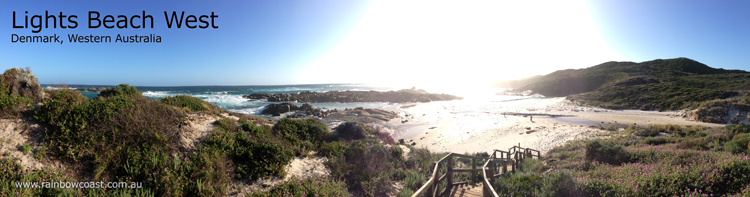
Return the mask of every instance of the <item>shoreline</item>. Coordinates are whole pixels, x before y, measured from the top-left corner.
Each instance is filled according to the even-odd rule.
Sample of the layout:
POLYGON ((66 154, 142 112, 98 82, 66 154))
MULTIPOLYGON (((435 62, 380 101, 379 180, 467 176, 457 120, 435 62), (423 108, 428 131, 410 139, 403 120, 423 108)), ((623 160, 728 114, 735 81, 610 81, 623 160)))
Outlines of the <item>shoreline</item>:
POLYGON ((514 111, 507 111, 508 106, 492 107, 482 106, 473 109, 464 107, 451 106, 453 103, 430 103, 402 104, 409 108, 398 108, 401 118, 406 118, 410 122, 404 123, 391 121, 385 125, 396 128, 394 139, 404 139, 406 144, 416 143, 415 147, 426 148, 434 152, 446 152, 469 153, 490 151, 494 149, 507 149, 517 144, 539 150, 545 153, 554 147, 574 139, 586 137, 586 133, 590 131, 599 131, 598 125, 604 127, 612 125, 622 128, 634 123, 641 126, 652 124, 666 125, 670 124, 683 126, 688 125, 697 125, 711 127, 720 127, 724 124, 698 122, 682 118, 679 111, 670 111, 666 112, 631 110, 614 110, 576 105, 568 101, 563 97, 557 97, 516 102, 507 105, 519 104, 514 111), (535 116, 532 122, 529 116, 535 116))

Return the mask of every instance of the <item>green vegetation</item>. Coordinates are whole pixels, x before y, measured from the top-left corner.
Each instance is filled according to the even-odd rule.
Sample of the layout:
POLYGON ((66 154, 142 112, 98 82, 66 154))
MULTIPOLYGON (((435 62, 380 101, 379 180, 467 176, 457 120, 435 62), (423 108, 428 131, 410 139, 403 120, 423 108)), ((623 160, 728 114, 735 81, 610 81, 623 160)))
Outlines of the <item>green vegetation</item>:
POLYGON ((160 100, 163 103, 181 108, 185 108, 192 112, 209 112, 214 114, 218 114, 221 110, 218 106, 212 105, 198 98, 193 97, 185 95, 177 95, 173 97, 172 96, 168 96, 160 100))
POLYGON ((663 110, 696 109, 701 106, 705 107, 716 106, 720 102, 726 106, 735 106, 750 110, 750 96, 746 93, 750 84, 750 73, 738 70, 731 70, 715 69, 693 60, 685 58, 675 58, 677 59, 657 60, 638 63, 630 62, 608 62, 584 69, 557 71, 542 77, 535 77, 513 83, 523 85, 513 87, 520 91, 530 90, 535 93, 547 96, 568 96, 567 99, 589 105, 615 109, 632 108, 646 110, 663 110), (713 104, 706 103, 713 100, 713 104))
POLYGON ((506 194, 538 196, 693 196, 750 196, 750 175, 750 160, 747 153, 748 147, 739 145, 749 143, 750 126, 740 124, 717 128, 695 127, 680 127, 672 125, 650 125, 646 127, 631 126, 627 129, 615 132, 608 132, 610 138, 589 140, 575 140, 554 148, 548 152, 543 161, 535 160, 524 160, 516 174, 507 173, 497 180, 494 186, 496 190, 506 194), (651 130, 673 134, 668 136, 652 137, 641 137, 634 134, 641 130, 651 130), (731 150, 723 150, 729 146, 731 150))
MULTIPOLYGON (((236 166, 236 178, 248 178, 252 180, 260 177, 275 176, 284 176, 284 167, 292 160, 295 155, 293 151, 299 149, 298 147, 291 147, 292 145, 276 137, 260 137, 243 129, 238 130, 234 119, 222 119, 216 122, 220 127, 212 131, 205 141, 205 148, 213 150, 219 150, 233 160, 236 166)), ((270 131, 270 127, 254 128, 253 129, 270 131)))
POLYGON ((98 97, 107 97, 118 96, 122 95, 127 96, 141 95, 139 91, 135 88, 137 87, 130 86, 127 84, 121 84, 117 86, 112 88, 108 88, 104 90, 99 93, 98 97))
POLYGON ((31 148, 29 144, 25 144, 22 146, 22 150, 24 154, 28 155, 30 152, 31 148))
POLYGON ((313 177, 305 179, 300 179, 295 177, 290 180, 275 186, 266 192, 259 192, 249 195, 254 197, 271 196, 340 196, 344 197, 350 195, 346 190, 346 185, 344 182, 329 178, 323 177, 313 177))

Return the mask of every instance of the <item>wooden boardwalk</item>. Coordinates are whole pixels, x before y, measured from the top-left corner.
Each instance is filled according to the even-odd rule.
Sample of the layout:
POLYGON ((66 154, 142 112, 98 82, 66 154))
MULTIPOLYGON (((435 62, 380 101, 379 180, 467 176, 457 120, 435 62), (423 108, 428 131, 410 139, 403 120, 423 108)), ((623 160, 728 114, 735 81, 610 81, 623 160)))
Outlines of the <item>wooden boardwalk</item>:
POLYGON ((464 197, 479 197, 483 196, 483 187, 481 183, 476 183, 472 184, 465 184, 455 185, 450 188, 450 190, 447 194, 447 196, 464 197))
POLYGON ((518 146, 514 146, 507 151, 494 149, 490 157, 481 157, 466 155, 455 153, 450 153, 441 159, 433 163, 433 167, 430 168, 432 172, 429 179, 423 186, 412 195, 412 197, 429 196, 429 197, 440 196, 487 196, 498 197, 492 186, 498 176, 506 172, 514 172, 522 160, 526 158, 540 158, 541 156, 538 150, 531 149, 518 146), (483 180, 479 182, 454 182, 454 175, 457 173, 467 173, 475 175, 481 175, 483 180), (470 168, 461 169, 457 169, 455 164, 458 159, 466 159, 471 160, 470 168), (485 161, 484 165, 476 162, 485 161))

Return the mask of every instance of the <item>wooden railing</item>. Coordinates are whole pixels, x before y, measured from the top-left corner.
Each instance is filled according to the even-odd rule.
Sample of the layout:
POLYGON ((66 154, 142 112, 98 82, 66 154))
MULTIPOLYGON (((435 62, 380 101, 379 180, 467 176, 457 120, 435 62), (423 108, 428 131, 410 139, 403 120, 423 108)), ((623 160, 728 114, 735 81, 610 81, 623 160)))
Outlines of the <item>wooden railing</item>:
POLYGON ((472 174, 477 173, 483 169, 477 169, 477 159, 485 159, 487 158, 466 155, 454 153, 450 153, 434 163, 433 172, 430 179, 418 190, 411 197, 427 196, 431 197, 438 196, 444 192, 449 191, 448 189, 454 185, 463 184, 466 182, 462 182, 454 183, 453 177, 455 173, 467 172, 472 174), (471 165, 472 169, 453 169, 454 162, 453 161, 453 157, 466 158, 471 159, 472 163, 471 165), (446 172, 440 176, 440 170, 441 164, 445 164, 446 172), (444 188, 439 188, 442 181, 446 181, 444 188))
POLYGON ((537 159, 541 157, 540 151, 528 148, 524 148, 519 146, 516 146, 509 148, 508 152, 504 151, 495 149, 488 160, 483 166, 483 196, 488 197, 500 197, 494 189, 492 185, 495 181, 495 177, 502 174, 506 173, 508 164, 511 168, 511 172, 515 172, 516 169, 522 160, 526 158, 532 158, 536 157, 537 159), (500 153, 500 158, 497 157, 497 153, 500 153), (501 171, 501 174, 494 174, 499 171, 501 171), (500 169, 498 171, 498 166, 500 169))
POLYGON ((496 176, 506 173, 508 165, 513 173, 524 158, 541 158, 540 151, 518 146, 514 146, 505 151, 495 149, 489 158, 478 157, 454 153, 450 153, 434 163, 432 169, 432 173, 428 181, 411 196, 413 197, 428 196, 430 197, 439 196, 445 192, 449 192, 449 189, 455 185, 464 184, 465 182, 454 183, 454 173, 466 172, 475 173, 482 170, 483 184, 483 196, 489 197, 493 196, 497 197, 498 195, 492 186, 495 181, 496 176), (454 169, 453 157, 467 158, 472 160, 471 169, 454 169), (488 159, 481 169, 476 169, 476 163, 477 159, 488 159), (441 165, 446 169, 441 176, 441 165), (446 184, 440 189, 442 181, 446 181, 446 184), (494 173, 501 172, 498 174, 494 173))

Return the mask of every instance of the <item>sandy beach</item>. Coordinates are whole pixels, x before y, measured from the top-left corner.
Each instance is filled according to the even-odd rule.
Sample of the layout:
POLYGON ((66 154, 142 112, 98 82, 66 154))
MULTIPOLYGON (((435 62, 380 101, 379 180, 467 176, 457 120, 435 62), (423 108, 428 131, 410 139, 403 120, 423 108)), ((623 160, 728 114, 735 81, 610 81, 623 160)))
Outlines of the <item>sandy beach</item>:
POLYGON ((639 125, 658 124, 717 126, 723 125, 691 121, 682 117, 683 112, 677 111, 664 112, 632 110, 614 110, 576 105, 560 97, 555 98, 538 98, 504 102, 474 102, 470 100, 461 102, 441 102, 423 103, 401 108, 400 114, 409 122, 404 123, 398 122, 388 123, 392 128, 396 128, 395 139, 405 139, 408 144, 416 143, 415 147, 423 147, 436 152, 454 152, 463 153, 486 152, 496 149, 505 150, 515 145, 519 145, 539 150, 545 153, 552 148, 568 141, 580 138, 590 137, 589 133, 601 131, 593 127, 614 125, 620 128, 633 124, 639 125))

